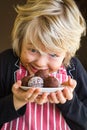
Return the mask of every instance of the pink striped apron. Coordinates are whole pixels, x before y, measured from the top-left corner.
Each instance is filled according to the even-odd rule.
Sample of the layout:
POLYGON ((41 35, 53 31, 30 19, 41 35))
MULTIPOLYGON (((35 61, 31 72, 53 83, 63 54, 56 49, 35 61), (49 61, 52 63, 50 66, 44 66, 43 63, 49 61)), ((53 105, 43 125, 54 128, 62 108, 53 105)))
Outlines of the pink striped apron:
MULTIPOLYGON (((27 106, 26 111, 24 115, 14 120, 13 120, 10 122, 5 123, 1 129, 2 130, 70 130, 69 126, 67 124, 58 108, 57 108, 55 104, 48 103, 42 104, 44 105, 39 105, 35 103, 28 103, 27 106)), ((67 80, 68 78, 66 71, 64 67, 61 67, 58 73, 56 73, 56 72, 52 74, 52 75, 56 77, 60 82, 61 83, 67 80)), ((17 80, 25 76, 27 73, 24 67, 22 66, 20 66, 20 68, 16 73, 17 80), (19 72, 22 71, 22 76, 20 76, 19 72)))

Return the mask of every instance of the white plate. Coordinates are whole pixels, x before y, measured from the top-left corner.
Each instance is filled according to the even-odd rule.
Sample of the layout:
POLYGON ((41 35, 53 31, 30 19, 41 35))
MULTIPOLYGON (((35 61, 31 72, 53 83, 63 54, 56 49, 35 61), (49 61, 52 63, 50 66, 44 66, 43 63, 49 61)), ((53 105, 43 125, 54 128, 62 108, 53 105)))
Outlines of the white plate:
MULTIPOLYGON (((64 86, 60 86, 62 87, 54 88, 41 88, 41 92, 46 92, 50 93, 51 92, 55 92, 59 90, 63 90, 64 88, 64 86)), ((19 87, 24 90, 27 90, 32 87, 23 86, 19 87)))

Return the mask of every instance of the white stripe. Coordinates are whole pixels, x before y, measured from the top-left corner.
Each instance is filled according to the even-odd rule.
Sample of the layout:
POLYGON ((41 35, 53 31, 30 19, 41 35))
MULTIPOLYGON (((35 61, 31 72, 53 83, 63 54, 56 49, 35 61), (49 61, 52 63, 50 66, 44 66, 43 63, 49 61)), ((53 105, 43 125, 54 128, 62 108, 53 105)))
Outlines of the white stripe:
POLYGON ((67 124, 65 120, 64 121, 64 129, 67 130, 68 127, 68 130, 70 130, 70 129, 67 124))
POLYGON ((16 126, 16 130, 18 130, 19 118, 17 120, 16 126))
POLYGON ((64 120, 64 129, 66 130, 66 122, 64 120))
POLYGON ((31 104, 30 102, 28 106, 29 108, 29 130, 31 130, 31 104))
POLYGON ((37 104, 35 102, 35 130, 37 130, 37 104))
MULTIPOLYGON (((22 130, 25 130, 25 114, 23 117, 23 123, 22 130)), ((21 123, 21 125, 22 125, 22 124, 21 123)))
POLYGON ((54 130, 56 130, 57 121, 56 120, 56 115, 55 111, 56 113, 55 108, 55 103, 53 106, 53 112, 54 124, 54 130))
POLYGON ((68 125, 68 130, 71 130, 69 127, 68 125))
POLYGON ((47 130, 49 130, 49 117, 50 119, 49 114, 49 101, 47 104, 47 130))
POLYGON ((60 115, 59 122, 59 126, 60 130, 62 130, 62 126, 61 117, 62 119, 61 113, 59 113, 60 115))
POLYGON ((12 126, 13 122, 12 120, 10 123, 10 130, 12 130, 12 126))
POLYGON ((4 130, 8 129, 7 128, 7 123, 5 123, 5 125, 4 130))
POLYGON ((43 105, 42 103, 41 110, 41 130, 43 130, 43 105))

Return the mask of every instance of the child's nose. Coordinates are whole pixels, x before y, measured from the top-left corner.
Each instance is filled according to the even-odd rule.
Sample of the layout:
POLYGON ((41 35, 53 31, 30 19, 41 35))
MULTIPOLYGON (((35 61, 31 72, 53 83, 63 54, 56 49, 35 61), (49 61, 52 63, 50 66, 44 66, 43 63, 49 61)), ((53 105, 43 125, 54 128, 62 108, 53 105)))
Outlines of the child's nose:
POLYGON ((36 63, 38 66, 43 67, 47 67, 48 65, 48 61, 49 63, 47 55, 40 55, 37 60, 36 63))

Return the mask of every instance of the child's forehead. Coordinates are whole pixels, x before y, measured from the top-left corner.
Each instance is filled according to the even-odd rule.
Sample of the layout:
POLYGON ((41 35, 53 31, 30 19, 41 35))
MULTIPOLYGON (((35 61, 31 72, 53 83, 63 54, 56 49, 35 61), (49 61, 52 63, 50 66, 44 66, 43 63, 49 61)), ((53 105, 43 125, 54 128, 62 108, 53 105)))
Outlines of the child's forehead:
POLYGON ((33 44, 29 42, 28 44, 27 42, 27 44, 29 48, 38 50, 39 52, 43 54, 47 53, 51 54, 52 53, 59 54, 63 52, 63 50, 59 49, 56 50, 52 48, 47 48, 42 44, 39 45, 38 43, 38 46, 35 46, 36 44, 33 45, 33 44))
POLYGON ((47 48, 42 44, 39 44, 39 42, 35 44, 34 44, 30 42, 26 44, 28 45, 28 47, 35 49, 42 52, 48 52, 53 51, 47 48), (37 47, 37 45, 38 45, 38 46, 37 47))

